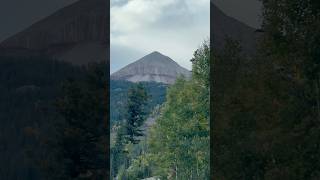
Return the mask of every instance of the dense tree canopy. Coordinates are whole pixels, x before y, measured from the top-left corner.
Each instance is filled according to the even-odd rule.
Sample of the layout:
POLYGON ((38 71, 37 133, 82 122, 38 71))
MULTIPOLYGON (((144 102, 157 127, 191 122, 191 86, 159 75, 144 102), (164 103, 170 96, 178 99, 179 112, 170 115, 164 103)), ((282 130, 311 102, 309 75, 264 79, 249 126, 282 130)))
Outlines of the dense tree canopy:
POLYGON ((54 153, 51 165, 47 170, 48 178, 53 179, 108 179, 108 165, 109 159, 107 158, 108 140, 107 117, 108 117, 107 94, 106 72, 103 64, 91 64, 86 69, 86 74, 83 79, 69 80, 63 83, 61 96, 57 98, 56 105, 57 110, 62 120, 56 121, 55 128, 55 137, 47 137, 52 139, 50 147, 54 153))
POLYGON ((213 130, 213 165, 214 178, 219 179, 319 179, 319 168, 320 152, 318 140, 320 136, 319 111, 319 71, 318 67, 319 49, 319 3, 315 1, 287 0, 279 1, 263 1, 264 6, 263 23, 263 33, 259 43, 259 51, 256 56, 248 58, 243 56, 237 42, 229 41, 222 52, 214 52, 214 60, 212 78, 214 84, 212 88, 213 98, 212 104, 214 125, 213 130))
POLYGON ((162 107, 161 114, 152 130, 149 141, 150 151, 150 157, 154 166, 154 174, 171 179, 209 179, 209 154, 210 150, 209 135, 209 73, 210 47, 207 41, 194 54, 192 72, 192 80, 188 81, 183 79, 178 79, 175 84, 168 89, 167 96, 167 100, 162 107))

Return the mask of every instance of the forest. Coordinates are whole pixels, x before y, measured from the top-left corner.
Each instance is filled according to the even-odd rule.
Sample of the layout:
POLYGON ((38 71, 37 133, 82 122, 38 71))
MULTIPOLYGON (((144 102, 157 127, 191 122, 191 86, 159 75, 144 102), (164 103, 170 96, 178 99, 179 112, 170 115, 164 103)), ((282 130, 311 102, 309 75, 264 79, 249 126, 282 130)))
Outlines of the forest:
POLYGON ((195 52, 192 60, 192 80, 187 80, 182 77, 178 78, 174 84, 167 87, 165 101, 157 106, 150 112, 147 108, 148 101, 150 100, 148 92, 142 83, 133 85, 128 89, 128 93, 124 117, 117 129, 115 137, 111 139, 111 179, 142 179, 151 177, 161 179, 209 179, 210 175, 209 156, 210 152, 209 123, 209 76, 210 46, 209 42, 204 42, 202 46, 195 52), (152 118, 156 120, 151 126, 146 128, 143 124, 152 118))
MULTIPOLYGON (((127 93, 130 87, 134 85, 134 83, 128 81, 118 80, 110 80, 110 126, 112 127, 115 123, 124 118, 123 116, 125 109, 126 101, 127 97, 127 93)), ((148 105, 147 106, 148 110, 146 111, 150 111, 158 105, 163 103, 165 101, 166 91, 167 85, 162 83, 152 82, 142 82, 143 85, 150 97, 148 101, 148 105)))
POLYGON ((87 177, 98 179, 106 178, 108 173, 107 168, 108 164, 107 153, 109 132, 107 126, 108 109, 107 102, 107 90, 108 83, 105 68, 106 64, 92 64, 82 67, 45 57, 0 57, 0 77, 1 81, 0 88, 0 115, 1 125, 0 138, 1 142, 0 149, 0 177, 7 179, 35 180, 39 179, 80 179, 88 173, 87 177), (93 177, 92 172, 87 172, 88 168, 96 170, 93 177), (104 169, 99 171, 95 169, 104 169))
POLYGON ((211 99, 211 110, 212 118, 211 135, 213 146, 211 160, 213 164, 212 173, 214 179, 244 179, 248 180, 269 179, 288 179, 292 180, 305 179, 320 179, 320 173, 320 139, 319 106, 320 98, 319 93, 320 33, 320 5, 319 1, 284 0, 276 1, 263 0, 263 23, 258 42, 258 52, 253 56, 249 56, 243 53, 241 47, 241 42, 228 39, 223 51, 213 51, 211 58, 211 80, 212 84, 211 99))

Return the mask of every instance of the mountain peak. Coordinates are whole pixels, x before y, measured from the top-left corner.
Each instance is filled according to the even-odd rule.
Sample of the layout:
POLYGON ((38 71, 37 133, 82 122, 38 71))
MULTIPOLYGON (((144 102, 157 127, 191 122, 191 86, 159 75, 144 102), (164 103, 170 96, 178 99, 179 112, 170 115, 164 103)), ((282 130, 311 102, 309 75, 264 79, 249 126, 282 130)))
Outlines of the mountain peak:
POLYGON ((152 53, 149 54, 152 55, 150 54, 154 55, 164 55, 162 54, 161 53, 157 51, 153 51, 152 53))
POLYGON ((152 53, 146 55, 137 61, 135 62, 138 63, 151 63, 160 64, 164 64, 179 65, 176 62, 169 57, 157 51, 153 51, 152 53))
POLYGON ((148 56, 162 56, 167 57, 167 56, 163 54, 158 51, 153 51, 153 52, 147 55, 148 56))
POLYGON ((27 56, 35 54, 44 55, 46 56, 80 65, 92 62, 99 62, 107 60, 106 56, 108 45, 108 39, 109 29, 107 25, 108 14, 106 8, 108 6, 108 2, 104 0, 80 0, 63 8, 33 24, 24 30, 7 39, 0 43, 0 53, 7 54, 10 56, 16 56, 20 55, 27 56))
POLYGON ((143 57, 143 58, 147 59, 147 57, 150 61, 151 60, 157 57, 162 58, 168 57, 164 55, 157 51, 154 51, 150 53, 143 57))
POLYGON ((170 84, 174 83, 176 79, 180 74, 188 78, 192 75, 188 70, 182 67, 169 57, 162 54, 157 51, 155 51, 128 65, 116 72, 111 75, 111 79, 118 80, 125 80, 133 82, 149 81, 162 82, 160 83, 170 84))

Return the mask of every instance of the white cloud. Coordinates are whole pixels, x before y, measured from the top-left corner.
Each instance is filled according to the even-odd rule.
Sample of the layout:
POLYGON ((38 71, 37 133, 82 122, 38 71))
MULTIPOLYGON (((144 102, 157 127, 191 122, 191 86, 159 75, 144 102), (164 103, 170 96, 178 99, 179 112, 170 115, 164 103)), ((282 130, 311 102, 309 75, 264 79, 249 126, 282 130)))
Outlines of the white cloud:
MULTIPOLYGON (((135 51, 145 55, 155 50, 167 55, 175 60, 181 65, 191 70, 191 64, 189 60, 192 58, 193 53, 205 39, 209 37, 210 31, 209 26, 210 22, 210 14, 209 10, 210 4, 209 0, 128 0, 127 2, 122 4, 112 3, 111 10, 111 48, 125 47, 120 51, 118 50, 113 52, 118 52, 135 51)), ((121 63, 120 59, 111 59, 111 63, 121 63)), ((115 2, 120 0, 111 0, 115 2)), ((127 62, 129 60, 121 60, 127 62)), ((130 61, 136 60, 135 58, 130 61)), ((116 55, 112 57, 117 57, 116 55)))

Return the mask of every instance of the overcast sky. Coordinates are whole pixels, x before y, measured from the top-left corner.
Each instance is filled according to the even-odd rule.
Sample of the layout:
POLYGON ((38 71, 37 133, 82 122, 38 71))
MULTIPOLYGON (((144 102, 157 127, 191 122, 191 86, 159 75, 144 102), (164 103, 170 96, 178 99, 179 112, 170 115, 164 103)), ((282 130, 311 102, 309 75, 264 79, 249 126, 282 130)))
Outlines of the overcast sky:
POLYGON ((154 51, 158 51, 161 53, 170 57, 182 66, 190 70, 191 68, 191 59, 194 51, 199 47, 204 40, 209 39, 210 31, 210 0, 128 0, 111 0, 111 73, 140 58, 154 51))

